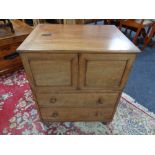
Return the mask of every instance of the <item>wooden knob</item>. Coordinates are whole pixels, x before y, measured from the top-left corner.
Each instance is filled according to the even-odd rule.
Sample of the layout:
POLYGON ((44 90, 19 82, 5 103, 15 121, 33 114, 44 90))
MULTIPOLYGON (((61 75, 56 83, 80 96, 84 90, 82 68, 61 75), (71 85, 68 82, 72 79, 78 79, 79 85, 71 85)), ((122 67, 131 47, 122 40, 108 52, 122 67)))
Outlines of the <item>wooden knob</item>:
POLYGON ((55 98, 51 98, 50 101, 50 103, 54 103, 58 100, 55 98))
POLYGON ((53 112, 51 116, 53 117, 57 117, 58 116, 58 112, 53 112))
POLYGON ((99 98, 97 102, 97 106, 98 105, 104 104, 104 102, 103 98, 99 98))

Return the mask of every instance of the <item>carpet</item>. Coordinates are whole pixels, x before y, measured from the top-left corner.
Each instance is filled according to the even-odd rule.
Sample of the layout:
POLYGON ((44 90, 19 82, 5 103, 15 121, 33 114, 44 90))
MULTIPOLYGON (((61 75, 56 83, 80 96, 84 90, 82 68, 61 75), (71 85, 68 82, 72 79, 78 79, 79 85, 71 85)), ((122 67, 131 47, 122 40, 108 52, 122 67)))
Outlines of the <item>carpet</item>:
POLYGON ((65 134, 66 135, 95 135, 93 134, 100 135, 142 135, 146 134, 155 135, 155 114, 149 112, 146 108, 139 104, 132 98, 123 92, 116 112, 113 121, 106 125, 101 122, 66 122, 62 123, 58 122, 52 123, 47 123, 45 124, 40 121, 38 113, 36 109, 35 102, 33 99, 32 93, 29 86, 24 70, 21 70, 6 76, 0 77, 0 134, 7 135, 31 135, 35 134, 39 135, 43 134, 48 135, 54 135, 56 134, 61 135, 65 134))

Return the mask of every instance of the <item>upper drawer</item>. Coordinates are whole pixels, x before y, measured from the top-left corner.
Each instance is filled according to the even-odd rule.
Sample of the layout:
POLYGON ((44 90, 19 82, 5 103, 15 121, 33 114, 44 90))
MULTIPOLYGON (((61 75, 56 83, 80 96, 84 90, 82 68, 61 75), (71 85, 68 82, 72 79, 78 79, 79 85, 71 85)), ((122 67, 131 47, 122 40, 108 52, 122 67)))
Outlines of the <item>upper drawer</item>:
POLYGON ((78 68, 78 62, 77 55, 75 54, 50 54, 45 52, 44 54, 42 53, 43 54, 35 53, 37 54, 32 53, 22 54, 22 59, 25 64, 24 65, 26 70, 29 75, 30 81, 31 81, 31 85, 37 90, 39 91, 42 90, 69 89, 75 89, 77 86, 77 77, 78 71, 77 66, 78 68))
POLYGON ((79 70, 80 76, 80 82, 79 82, 81 90, 82 89, 104 89, 121 90, 123 87, 127 78, 135 56, 134 54, 81 54, 80 59, 80 72, 79 70))
POLYGON ((46 94, 38 93, 35 95, 37 96, 38 104, 43 107, 79 107, 99 107, 109 108, 110 107, 114 108, 114 106, 118 98, 119 94, 120 93, 50 93, 46 94))

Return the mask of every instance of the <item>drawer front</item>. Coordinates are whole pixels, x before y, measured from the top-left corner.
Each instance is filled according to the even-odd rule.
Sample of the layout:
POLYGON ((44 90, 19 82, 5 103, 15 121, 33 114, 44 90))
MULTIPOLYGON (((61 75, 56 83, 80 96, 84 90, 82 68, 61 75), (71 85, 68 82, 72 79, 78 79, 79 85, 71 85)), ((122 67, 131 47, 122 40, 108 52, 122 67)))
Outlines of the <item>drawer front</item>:
POLYGON ((78 58, 76 54, 53 54, 47 53, 39 54, 39 52, 35 54, 33 53, 22 54, 22 57, 25 68, 27 72, 30 76, 32 85, 39 91, 44 90, 50 90, 71 89, 75 89, 77 86, 78 66, 78 58))
POLYGON ((1 52, 0 57, 2 57, 6 55, 6 52, 12 52, 16 51, 16 50, 22 42, 17 42, 19 43, 9 44, 4 46, 0 46, 0 54, 1 52))
POLYGON ((65 108, 40 108, 41 115, 43 120, 48 121, 103 121, 110 120, 112 119, 113 109, 114 108, 108 108, 104 109, 98 108, 65 108))
POLYGON ((21 43, 18 43, 9 45, 1 46, 0 49, 0 70, 5 70, 11 67, 15 67, 17 64, 18 66, 21 65, 22 67, 21 57, 20 59, 19 55, 16 54, 12 55, 16 50, 20 44, 21 43))
POLYGON ((39 106, 44 107, 97 107, 95 108, 99 107, 110 108, 112 107, 113 109, 119 95, 119 93, 70 93, 62 93, 60 94, 55 93, 51 94, 36 94, 39 106))
POLYGON ((105 89, 120 90, 122 89, 124 85, 126 80, 127 80, 128 74, 131 68, 135 55, 133 54, 82 54, 80 57, 80 82, 79 82, 81 90, 82 89, 105 89))

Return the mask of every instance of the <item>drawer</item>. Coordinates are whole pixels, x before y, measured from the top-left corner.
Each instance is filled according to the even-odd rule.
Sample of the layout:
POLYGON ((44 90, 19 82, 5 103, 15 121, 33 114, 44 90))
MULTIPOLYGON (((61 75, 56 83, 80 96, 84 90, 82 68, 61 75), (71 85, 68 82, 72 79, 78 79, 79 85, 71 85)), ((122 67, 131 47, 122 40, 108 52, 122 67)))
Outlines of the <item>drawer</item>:
POLYGON ((9 44, 4 46, 0 46, 0 58, 9 54, 15 51, 16 51, 16 50, 19 46, 21 43, 20 41, 19 43, 9 44))
POLYGON ((0 72, 2 70, 6 70, 10 68, 16 68, 18 66, 22 67, 22 63, 20 57, 17 57, 11 60, 1 60, 0 58, 0 72))
POLYGON ((37 94, 36 97, 37 95, 38 104, 42 107, 102 107, 107 108, 111 107, 113 108, 116 102, 119 95, 119 93, 63 93, 57 94, 59 93, 55 93, 51 94, 37 94))
POLYGON ((14 44, 5 46, 1 46, 0 49, 0 70, 7 70, 8 68, 12 68, 17 66, 18 64, 18 66, 22 66, 21 57, 20 59, 19 55, 15 54, 16 55, 12 55, 16 50, 17 48, 20 44, 21 43, 18 43, 14 44))
POLYGON ((80 74, 80 88, 83 89, 94 89, 117 90, 119 91, 120 90, 124 87, 125 81, 127 80, 128 74, 131 68, 133 60, 134 60, 135 56, 134 54, 88 54, 81 54, 80 57, 80 68, 79 66, 80 74))
POLYGON ((105 109, 99 108, 40 108, 41 115, 43 120, 46 121, 79 121, 107 121, 112 119, 113 111, 115 109, 111 108, 107 108, 105 109))

